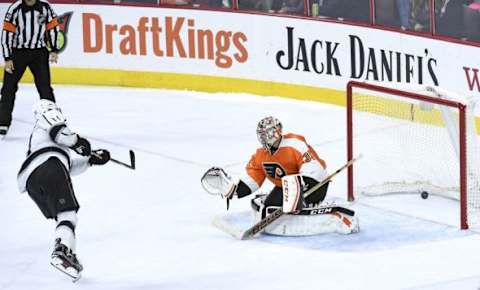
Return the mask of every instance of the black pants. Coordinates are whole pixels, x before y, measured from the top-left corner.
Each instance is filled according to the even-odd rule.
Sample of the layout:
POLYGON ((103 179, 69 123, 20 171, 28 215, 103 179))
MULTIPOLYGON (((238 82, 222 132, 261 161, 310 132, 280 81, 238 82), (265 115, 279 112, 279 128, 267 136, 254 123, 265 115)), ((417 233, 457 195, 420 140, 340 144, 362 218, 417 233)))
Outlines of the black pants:
MULTIPOLYGON (((270 206, 283 206, 283 191, 281 187, 274 187, 268 195, 264 201, 265 209, 270 206)), ((306 205, 311 204, 316 204, 322 202, 324 199, 328 190, 329 182, 328 182, 322 186, 308 196, 305 200, 306 205)), ((317 181, 311 178, 307 177, 303 177, 304 182, 306 186, 303 190, 305 192, 307 191, 318 183, 317 181)))
POLYGON ((1 90, 0 107, 0 125, 4 125, 8 126, 11 124, 13 107, 14 107, 15 96, 18 89, 18 84, 28 66, 33 75, 36 87, 41 99, 47 99, 55 102, 55 99, 51 85, 49 62, 49 51, 45 48, 40 49, 23 49, 13 50, 12 59, 14 67, 13 73, 4 72, 3 85, 1 90))
POLYGON ((52 157, 35 169, 31 174, 27 180, 27 190, 29 195, 32 199, 35 202, 46 218, 56 218, 59 212, 76 210, 78 212, 79 206, 75 196, 68 171, 60 160, 56 157, 52 157))

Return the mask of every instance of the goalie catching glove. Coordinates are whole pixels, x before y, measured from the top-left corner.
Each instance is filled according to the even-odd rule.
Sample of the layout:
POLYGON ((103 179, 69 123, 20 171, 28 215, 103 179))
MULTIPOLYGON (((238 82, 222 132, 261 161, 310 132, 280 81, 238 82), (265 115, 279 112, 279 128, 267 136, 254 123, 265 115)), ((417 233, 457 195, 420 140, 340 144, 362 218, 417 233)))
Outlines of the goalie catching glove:
POLYGON ((236 195, 240 198, 248 195, 252 192, 250 188, 242 181, 237 177, 233 177, 226 173, 222 168, 218 167, 212 167, 206 171, 206 173, 202 176, 201 181, 202 186, 209 194, 216 195, 220 195, 227 199, 227 208, 228 210, 229 200, 231 199, 236 195))
POLYGON ((239 182, 239 178, 233 178, 225 172, 222 168, 218 167, 212 167, 205 173, 201 179, 202 186, 207 192, 213 195, 220 195, 228 199, 232 198, 236 190, 236 188, 239 182))

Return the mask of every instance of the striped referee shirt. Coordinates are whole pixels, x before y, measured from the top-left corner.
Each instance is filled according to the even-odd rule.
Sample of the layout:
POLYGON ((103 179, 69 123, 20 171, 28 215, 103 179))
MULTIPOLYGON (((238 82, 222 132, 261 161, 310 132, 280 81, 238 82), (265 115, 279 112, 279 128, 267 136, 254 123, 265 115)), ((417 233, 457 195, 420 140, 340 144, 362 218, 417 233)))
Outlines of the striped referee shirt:
POLYGON ((47 42, 52 51, 58 51, 57 40, 59 32, 58 20, 56 15, 47 1, 41 0, 37 0, 33 6, 29 6, 21 0, 19 0, 10 5, 6 13, 3 25, 1 40, 3 55, 6 61, 12 59, 12 49, 35 49, 47 47, 47 42))

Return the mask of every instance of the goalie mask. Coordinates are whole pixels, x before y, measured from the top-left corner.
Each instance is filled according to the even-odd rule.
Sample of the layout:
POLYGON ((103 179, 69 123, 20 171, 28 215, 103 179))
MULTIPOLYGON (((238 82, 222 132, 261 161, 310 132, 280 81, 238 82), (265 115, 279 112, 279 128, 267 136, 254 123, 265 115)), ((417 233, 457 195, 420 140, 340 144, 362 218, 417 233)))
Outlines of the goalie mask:
POLYGON ((277 146, 282 137, 282 124, 277 118, 270 116, 264 118, 258 123, 257 128, 257 137, 263 148, 267 150, 271 155, 276 150, 275 146, 277 146))
POLYGON ((66 119, 62 113, 61 109, 53 102, 49 100, 41 99, 34 105, 33 110, 34 116, 40 126, 44 128, 47 128, 56 124, 65 123, 66 119))

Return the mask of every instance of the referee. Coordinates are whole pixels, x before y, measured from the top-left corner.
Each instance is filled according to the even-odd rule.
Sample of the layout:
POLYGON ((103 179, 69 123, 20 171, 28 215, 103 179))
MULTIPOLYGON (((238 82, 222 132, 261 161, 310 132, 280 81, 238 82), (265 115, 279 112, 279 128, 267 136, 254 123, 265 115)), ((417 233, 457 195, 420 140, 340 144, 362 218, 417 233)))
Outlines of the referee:
POLYGON ((0 100, 0 139, 5 136, 11 123, 15 97, 18 88, 18 84, 28 66, 34 77, 35 84, 41 99, 47 99, 55 102, 55 98, 51 87, 50 78, 49 60, 56 63, 58 58, 57 51, 58 51, 57 40, 59 33, 58 22, 56 16, 48 2, 43 0, 19 0, 10 5, 5 16, 1 38, 1 42, 3 54, 5 61, 5 69, 0 100), (47 45, 51 48, 51 53, 47 49, 47 45))

